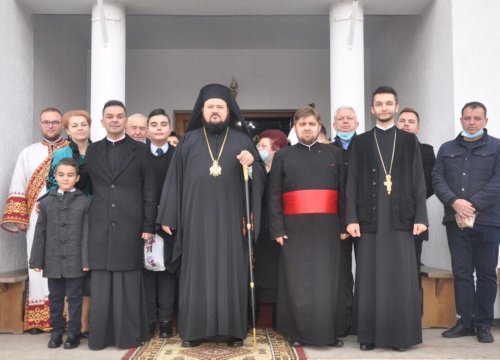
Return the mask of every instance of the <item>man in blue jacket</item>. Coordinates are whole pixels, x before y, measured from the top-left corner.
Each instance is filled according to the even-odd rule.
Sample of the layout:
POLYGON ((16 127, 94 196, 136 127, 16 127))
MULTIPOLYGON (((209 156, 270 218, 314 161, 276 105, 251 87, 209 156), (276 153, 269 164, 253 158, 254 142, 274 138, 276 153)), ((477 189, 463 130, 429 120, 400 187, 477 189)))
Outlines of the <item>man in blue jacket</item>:
POLYGON ((460 318, 456 325, 441 335, 447 338, 477 335, 478 342, 491 343, 495 340, 490 331, 494 314, 494 305, 497 289, 496 268, 498 261, 500 230, 500 140, 489 135, 485 127, 488 121, 486 108, 481 102, 469 102, 462 109, 461 123, 463 130, 454 140, 447 142, 440 147, 433 173, 433 185, 435 193, 444 205, 445 211, 443 222, 446 228, 454 278, 456 310, 460 318), (477 280, 474 285, 474 270, 477 280))

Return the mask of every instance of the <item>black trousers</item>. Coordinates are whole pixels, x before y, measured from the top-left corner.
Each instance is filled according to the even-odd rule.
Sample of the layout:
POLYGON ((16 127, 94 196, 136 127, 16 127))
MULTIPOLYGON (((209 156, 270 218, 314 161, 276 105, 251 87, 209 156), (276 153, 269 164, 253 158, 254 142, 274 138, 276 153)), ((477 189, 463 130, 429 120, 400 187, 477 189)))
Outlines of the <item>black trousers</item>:
POLYGON ((68 335, 74 335, 79 336, 81 332, 81 322, 83 287, 85 277, 81 277, 77 278, 63 278, 57 279, 49 278, 48 281, 50 309, 50 313, 52 328, 52 333, 58 335, 62 335, 64 331, 64 320, 63 316, 64 306, 64 300, 67 296, 69 315, 69 320, 67 326, 67 331, 68 335))
POLYGON ((500 228, 475 224, 473 229, 460 230, 455 223, 447 223, 446 228, 454 278, 455 300, 457 313, 460 317, 460 322, 467 327, 480 326, 489 328, 492 324, 494 313, 494 304, 497 292, 497 286, 496 267, 498 262, 499 250, 500 228), (474 271, 476 275, 476 281, 474 281, 474 271))
POLYGON ((167 270, 163 271, 152 271, 144 269, 143 272, 144 283, 147 308, 147 317, 149 325, 158 321, 171 321, 173 316, 175 299, 176 278, 176 274, 171 273, 167 270))
POLYGON ((354 280, 352 272, 352 252, 354 247, 355 254, 356 256, 357 248, 357 240, 350 236, 346 239, 341 241, 341 253, 340 268, 339 287, 336 314, 336 326, 335 330, 337 335, 344 335, 352 332, 353 314, 353 304, 354 298, 353 294, 354 288, 354 280))

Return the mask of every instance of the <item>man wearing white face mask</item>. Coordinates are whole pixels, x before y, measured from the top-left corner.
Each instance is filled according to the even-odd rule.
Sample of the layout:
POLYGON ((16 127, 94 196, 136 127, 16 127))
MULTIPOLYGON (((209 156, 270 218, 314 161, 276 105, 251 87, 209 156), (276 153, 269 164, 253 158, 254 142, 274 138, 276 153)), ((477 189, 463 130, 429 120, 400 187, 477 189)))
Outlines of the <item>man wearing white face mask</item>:
POLYGON ((460 119, 463 130, 455 139, 443 144, 439 150, 432 175, 434 191, 444 206, 445 212, 443 223, 446 227, 454 280, 456 310, 460 318, 455 326, 441 334, 447 338, 477 335, 478 341, 484 343, 492 343, 494 339, 490 330, 493 321, 495 300, 497 292, 496 269, 498 261, 500 229, 500 140, 489 135, 485 127, 488 121, 486 108, 481 102, 471 102, 464 105, 460 119), (478 280, 474 282, 474 271, 478 280))
POLYGON ((335 111, 334 120, 333 126, 336 131, 336 136, 334 140, 334 145, 338 146, 347 151, 349 148, 352 140, 356 135, 356 131, 358 127, 359 123, 355 112, 353 108, 348 106, 341 106, 335 111))
MULTIPOLYGON (((348 234, 341 234, 341 265, 339 283, 339 294, 336 317, 337 325, 336 329, 338 337, 344 337, 352 333, 353 291, 354 281, 352 271, 352 252, 354 247, 356 254, 357 241, 348 234)), ((335 112, 333 126, 336 132, 336 136, 332 144, 343 150, 344 158, 344 162, 347 174, 348 165, 347 161, 350 148, 359 124, 356 114, 353 108, 348 106, 341 106, 335 112)))

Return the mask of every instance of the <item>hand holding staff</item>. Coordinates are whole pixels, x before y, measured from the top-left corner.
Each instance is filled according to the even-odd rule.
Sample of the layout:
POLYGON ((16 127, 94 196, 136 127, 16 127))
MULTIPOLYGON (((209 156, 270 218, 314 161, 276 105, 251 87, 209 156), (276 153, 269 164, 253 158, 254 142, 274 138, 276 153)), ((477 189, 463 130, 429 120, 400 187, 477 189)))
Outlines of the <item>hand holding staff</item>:
POLYGON ((243 164, 244 185, 245 189, 245 207, 246 213, 245 215, 246 231, 248 246, 250 285, 251 304, 252 316, 253 335, 253 339, 254 347, 256 346, 256 330, 255 307, 255 288, 253 272, 252 259, 252 236, 253 230, 251 224, 250 198, 249 193, 249 169, 247 164, 243 164))

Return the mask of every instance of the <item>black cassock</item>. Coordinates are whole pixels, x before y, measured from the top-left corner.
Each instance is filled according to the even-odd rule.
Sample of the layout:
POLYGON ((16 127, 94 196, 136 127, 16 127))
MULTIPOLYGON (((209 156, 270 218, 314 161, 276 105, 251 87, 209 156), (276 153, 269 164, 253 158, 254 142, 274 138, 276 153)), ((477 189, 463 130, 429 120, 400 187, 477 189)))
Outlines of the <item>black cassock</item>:
POLYGON ((339 185, 343 168, 342 153, 337 147, 316 143, 309 147, 299 143, 291 147, 282 149, 275 154, 269 180, 269 201, 270 231, 272 239, 286 234, 288 237, 280 251, 277 309, 277 330, 284 335, 307 344, 316 345, 327 345, 335 342, 335 310, 337 298, 340 264, 340 206, 343 202, 339 185))
MULTIPOLYGON (((378 172, 378 184, 373 197, 377 199, 373 204, 377 209, 377 222, 378 228, 376 232, 366 232, 361 226, 361 236, 358 241, 356 276, 355 315, 358 321, 354 325, 360 343, 375 343, 377 347, 389 347, 406 348, 422 342, 418 277, 413 235, 411 231, 397 230, 394 223, 391 197, 396 195, 395 190, 399 190, 400 194, 409 194, 414 200, 416 212, 414 218, 416 222, 427 223, 425 207, 425 184, 420 155, 420 151, 414 151, 413 158, 396 151, 392 173, 393 186, 391 195, 388 195, 385 183, 385 175, 377 148, 373 146, 373 155, 376 160, 368 169, 359 169, 356 165, 361 157, 357 152, 357 147, 353 146, 351 153, 347 187, 348 194, 356 192, 357 182, 368 173, 378 172), (398 185, 397 179, 402 176, 398 165, 403 161, 408 163, 413 177, 414 189, 395 189, 398 185)), ((376 136, 387 171, 389 171, 393 150, 395 126, 387 130, 375 129, 376 136)), ((361 200, 353 199, 348 195, 348 200, 353 202, 361 200)), ((350 209, 347 218, 351 218, 350 209)), ((398 137, 398 141, 404 140, 398 137)))
MULTIPOLYGON (((246 238, 242 233, 244 213, 244 185, 241 165, 235 157, 243 150, 249 150, 257 160, 258 156, 250 137, 234 129, 230 129, 219 163, 222 169, 222 175, 215 177, 210 175, 209 169, 212 164, 202 127, 185 133, 178 146, 166 178, 159 207, 158 223, 175 228, 174 258, 182 255, 180 273, 178 330, 182 339, 188 341, 217 337, 232 336, 245 339, 247 332, 248 257, 246 238)), ((252 168, 253 209, 259 210, 261 206, 260 198, 265 184, 265 172, 262 164, 255 162, 252 168)), ((223 143, 225 130, 219 136, 207 131, 207 135, 214 157, 218 155, 223 143)), ((256 212, 255 221, 257 226, 259 216, 256 212)))

